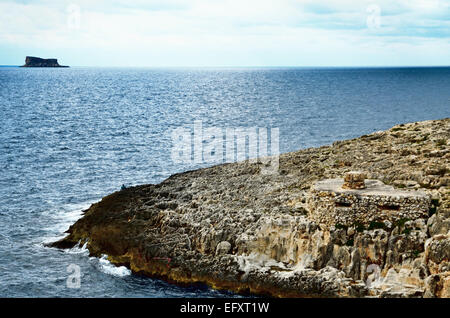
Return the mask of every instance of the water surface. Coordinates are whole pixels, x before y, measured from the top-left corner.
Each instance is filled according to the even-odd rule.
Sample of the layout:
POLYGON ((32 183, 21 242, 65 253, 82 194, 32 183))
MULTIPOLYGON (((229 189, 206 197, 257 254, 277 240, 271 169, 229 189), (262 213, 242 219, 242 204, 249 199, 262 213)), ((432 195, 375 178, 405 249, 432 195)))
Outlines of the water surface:
POLYGON ((281 68, 183 69, 113 68, 38 69, 1 67, 0 76, 0 297, 85 297, 162 297, 233 296, 206 288, 182 288, 157 280, 130 275, 126 269, 114 267, 103 260, 88 257, 86 251, 78 249, 63 251, 44 247, 42 243, 56 240, 78 218, 83 208, 125 185, 160 182, 173 173, 208 165, 204 164, 190 165, 171 161, 171 130, 181 126, 190 128, 195 120, 202 120, 204 127, 280 127, 280 152, 322 145, 388 128, 399 123, 443 118, 450 116, 450 68, 281 68), (68 264, 81 266, 81 289, 71 289, 66 287, 68 264))

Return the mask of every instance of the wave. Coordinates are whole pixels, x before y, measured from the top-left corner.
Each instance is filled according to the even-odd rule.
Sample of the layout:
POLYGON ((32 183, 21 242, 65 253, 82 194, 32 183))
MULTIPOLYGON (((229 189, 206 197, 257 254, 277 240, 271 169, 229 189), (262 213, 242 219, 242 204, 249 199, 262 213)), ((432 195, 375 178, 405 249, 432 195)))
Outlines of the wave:
POLYGON ((89 201, 76 204, 68 204, 61 207, 56 211, 51 210, 43 212, 43 216, 48 219, 50 225, 43 229, 49 234, 42 238, 42 243, 46 244, 57 241, 65 237, 67 229, 79 219, 83 216, 83 211, 90 207, 93 202, 89 201))
POLYGON ((116 266, 110 262, 107 258, 107 255, 102 255, 102 257, 100 258, 91 257, 91 259, 95 259, 98 263, 98 269, 104 273, 110 275, 119 277, 123 277, 131 275, 131 270, 127 268, 124 266, 116 266))
POLYGON ((81 240, 78 244, 73 247, 69 249, 65 249, 64 252, 70 254, 83 254, 87 256, 89 255, 89 251, 87 248, 87 242, 83 245, 81 247, 81 240))

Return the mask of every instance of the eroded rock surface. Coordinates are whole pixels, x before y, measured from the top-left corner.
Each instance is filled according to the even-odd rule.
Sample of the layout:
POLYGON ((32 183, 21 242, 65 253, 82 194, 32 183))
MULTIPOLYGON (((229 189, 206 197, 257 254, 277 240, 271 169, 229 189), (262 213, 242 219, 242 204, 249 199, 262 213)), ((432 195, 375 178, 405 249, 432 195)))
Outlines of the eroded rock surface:
POLYGON ((128 266, 134 271, 180 283, 202 282, 218 288, 280 296, 317 297, 450 297, 450 198, 449 193, 450 119, 398 125, 387 131, 378 132, 355 139, 336 142, 332 145, 298 151, 281 155, 279 173, 274 175, 261 174, 261 163, 240 162, 176 174, 159 184, 137 186, 113 193, 90 207, 85 213, 68 231, 68 236, 52 246, 64 248, 86 243, 91 254, 97 256, 106 254, 113 263, 128 266), (376 179, 401 190, 418 189, 432 197, 428 214, 416 219, 344 225, 336 224, 325 226, 310 220, 307 202, 311 185, 318 180, 339 178, 351 170, 366 171, 368 179, 376 179))

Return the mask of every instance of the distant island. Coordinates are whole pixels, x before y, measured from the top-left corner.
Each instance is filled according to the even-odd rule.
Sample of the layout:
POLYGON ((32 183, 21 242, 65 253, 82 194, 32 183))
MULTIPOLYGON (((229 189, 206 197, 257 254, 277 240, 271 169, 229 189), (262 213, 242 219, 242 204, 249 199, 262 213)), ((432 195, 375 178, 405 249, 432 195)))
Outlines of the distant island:
POLYGON ((70 66, 65 66, 59 65, 58 60, 56 59, 43 59, 43 58, 27 56, 25 60, 25 65, 21 66, 24 67, 61 67, 66 68, 70 66))

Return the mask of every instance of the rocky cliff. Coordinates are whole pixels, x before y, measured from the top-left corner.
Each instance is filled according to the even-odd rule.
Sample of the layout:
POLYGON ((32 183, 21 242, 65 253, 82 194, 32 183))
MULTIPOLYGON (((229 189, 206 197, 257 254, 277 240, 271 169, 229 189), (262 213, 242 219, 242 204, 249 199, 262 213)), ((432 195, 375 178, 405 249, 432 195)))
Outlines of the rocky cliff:
POLYGON ((44 59, 36 57, 27 56, 25 60, 25 65, 21 66, 24 67, 69 67, 67 66, 62 66, 58 63, 57 59, 44 59))
POLYGON ((106 197, 86 210, 83 217, 70 227, 67 237, 53 244, 54 248, 66 248, 86 243, 91 255, 100 256, 105 253, 113 263, 127 266, 137 273, 158 277, 177 283, 205 283, 216 288, 286 297, 450 297, 450 220, 449 157, 450 118, 440 120, 398 125, 387 131, 379 132, 317 148, 307 149, 281 155, 279 173, 270 176, 260 173, 262 163, 244 161, 176 174, 159 184, 138 186, 121 190, 106 197), (419 190, 428 194, 431 203, 427 214, 415 219, 404 218, 394 222, 380 222, 326 225, 317 223, 309 218, 311 187, 318 180, 340 177, 349 170, 361 170, 366 172, 368 178, 379 180, 402 191, 419 190))

